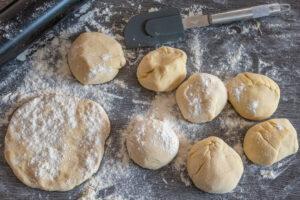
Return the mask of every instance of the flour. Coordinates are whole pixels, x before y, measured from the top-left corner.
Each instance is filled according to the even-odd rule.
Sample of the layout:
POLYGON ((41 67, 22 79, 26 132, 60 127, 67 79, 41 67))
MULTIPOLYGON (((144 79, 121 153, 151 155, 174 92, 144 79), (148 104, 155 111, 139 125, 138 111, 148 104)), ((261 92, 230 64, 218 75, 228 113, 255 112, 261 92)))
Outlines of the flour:
POLYGON ((194 5, 187 7, 189 8, 182 8, 183 12, 182 10, 183 14, 183 18, 189 17, 191 16, 202 15, 202 10, 204 7, 203 5, 197 4, 192 4, 194 5))
POLYGON ((232 94, 236 99, 237 103, 238 102, 240 101, 240 97, 244 89, 244 87, 243 86, 239 86, 239 87, 234 88, 232 94))
POLYGON ((149 102, 145 101, 138 100, 132 99, 132 103, 137 104, 151 105, 149 102))
POLYGON ((97 149, 99 145, 103 145, 103 138, 107 136, 100 135, 103 133, 107 134, 107 126, 103 121, 104 110, 98 105, 88 104, 85 112, 78 113, 77 107, 82 103, 79 99, 60 95, 49 95, 38 97, 25 104, 15 112, 10 122, 8 131, 10 140, 6 141, 7 149, 13 155, 17 155, 8 159, 13 163, 13 167, 25 180, 31 178, 31 183, 25 182, 31 186, 43 187, 51 189, 56 180, 65 178, 61 175, 65 173, 70 177, 65 182, 71 187, 88 178, 97 170, 97 162, 102 156, 97 149), (76 153, 73 149, 78 139, 79 141, 80 152, 78 156, 84 156, 81 163, 76 166, 79 173, 78 175, 72 171, 68 174, 61 166, 69 162, 70 157, 66 157, 69 151, 76 153), (83 132, 83 137, 78 136, 74 138, 70 144, 67 139, 72 138, 73 130, 80 126, 80 121, 86 127, 83 132), (21 149, 14 148, 17 143, 21 149), (31 177, 31 171, 27 171, 32 169, 33 177, 31 177), (22 148, 26 150, 20 154, 22 148), (43 183, 49 181, 49 185, 43 183), (36 185, 36 182, 41 183, 36 185), (25 167, 25 169, 19 169, 25 167))
POLYGON ((159 10, 160 9, 156 8, 153 7, 149 9, 148 12, 154 12, 159 10))
POLYGON ((244 48, 245 47, 241 44, 238 49, 236 53, 231 57, 229 57, 229 63, 231 63, 231 66, 232 68, 236 66, 236 65, 242 58, 242 53, 244 48))
MULTIPOLYGON (((72 26, 71 26, 67 29, 61 31, 60 33, 60 37, 63 38, 68 39, 70 36, 75 34, 76 33, 82 32, 82 30, 83 28, 88 29, 89 33, 91 31, 90 28, 91 28, 95 31, 109 35, 109 36, 114 38, 114 37, 109 29, 104 27, 101 23, 98 23, 95 19, 95 18, 103 15, 103 11, 107 8, 104 8, 103 10, 99 8, 95 8, 79 16, 78 22, 72 26)), ((107 15, 106 18, 109 22, 109 20, 112 15, 112 13, 110 12, 105 13, 104 11, 104 15, 107 15)))
POLYGON ((190 47, 191 45, 191 60, 193 65, 198 72, 200 72, 202 63, 202 56, 205 49, 202 45, 201 47, 201 41, 199 40, 199 36, 196 32, 192 37, 191 39, 188 39, 188 43, 190 47))
POLYGON ((212 98, 213 93, 215 92, 216 86, 215 86, 217 81, 216 77, 205 74, 204 74, 200 76, 196 79, 196 80, 187 86, 184 91, 184 95, 188 102, 189 108, 188 107, 189 113, 189 117, 195 119, 203 118, 204 121, 207 116, 204 116, 206 112, 211 109, 211 106, 207 101, 212 98))
POLYGON ((105 54, 101 55, 101 57, 102 61, 103 59, 103 63, 99 63, 96 67, 96 68, 91 69, 89 73, 88 74, 88 78, 93 78, 99 74, 104 75, 107 73, 110 73, 112 71, 112 67, 111 66, 106 64, 106 62, 108 62, 110 60, 111 56, 110 54, 105 54))
MULTIPOLYGON (((24 84, 15 91, 1 96, 1 105, 9 105, 0 121, 0 126, 7 126, 10 117, 17 107, 18 107, 33 97, 38 96, 41 94, 56 93, 66 94, 92 98, 93 100, 100 101, 103 103, 107 100, 112 103, 116 99, 124 98, 114 94, 110 94, 107 90, 123 88, 127 88, 126 84, 121 80, 116 79, 111 83, 109 87, 103 86, 101 91, 100 91, 94 87, 84 86, 77 82, 73 84, 69 84, 70 80, 74 80, 68 66, 66 56, 71 44, 67 34, 73 34, 79 31, 79 27, 83 27, 85 23, 85 20, 90 20, 92 25, 97 22, 91 18, 101 13, 97 8, 93 12, 86 15, 80 19, 80 23, 75 26, 68 29, 64 29, 60 34, 48 42, 46 46, 38 49, 29 49, 23 52, 18 58, 18 60, 31 64, 31 68, 24 78, 24 84), (32 56, 27 54, 32 51, 36 51, 32 56), (108 94, 103 96, 104 93, 108 94)), ((34 165, 40 166, 35 176, 47 176, 51 179, 57 177, 57 169, 49 166, 57 166, 65 158, 52 148, 47 149, 49 150, 43 150, 40 158, 32 159, 31 163, 34 165), (50 158, 51 162, 46 162, 46 165, 40 165, 39 163, 46 159, 43 158, 50 158)), ((95 154, 87 152, 90 156, 86 158, 86 169, 83 171, 85 178, 96 171, 90 169, 95 166, 94 159, 95 154)), ((88 133, 87 137, 87 141, 100 142, 97 140, 92 139, 93 131, 88 133)), ((62 107, 56 106, 59 111, 63 112, 65 108, 73 108, 66 103, 66 107, 62 107)), ((89 121, 91 126, 101 128, 101 126, 97 125, 98 122, 89 121)), ((109 59, 109 55, 104 55, 101 57, 105 60, 109 59)), ((107 111, 111 107, 108 102, 105 107, 107 111)), ((38 146, 32 141, 32 145, 30 146, 37 148, 38 146)), ((52 38, 52 33, 49 33, 48 37, 52 38)), ((97 27, 103 27, 97 23, 97 27)), ((54 144, 58 145, 61 143, 56 143, 54 144)), ((52 144, 50 139, 49 144, 52 144)), ((65 117, 71 119, 73 118, 67 117, 65 117)), ((64 122, 60 120, 62 124, 64 122)))
POLYGON ((25 61, 27 56, 29 52, 27 48, 25 51, 24 51, 15 58, 20 61, 25 61))
POLYGON ((104 62, 108 61, 111 57, 111 55, 109 54, 103 54, 101 57, 104 62))
POLYGON ((202 102, 201 95, 200 91, 195 91, 197 92, 192 91, 192 88, 200 88, 196 86, 196 87, 191 86, 193 85, 188 85, 184 91, 184 95, 188 101, 188 105, 190 106, 189 112, 189 116, 193 118, 197 118, 202 112, 202 102))
POLYGON ((122 80, 114 79, 113 82, 121 88, 125 89, 129 89, 126 83, 122 80))
POLYGON ((88 2, 86 3, 82 6, 80 7, 79 12, 81 14, 85 13, 89 10, 87 9, 90 9, 91 5, 91 2, 88 2))
POLYGON ((275 127, 280 131, 284 130, 283 129, 283 126, 279 123, 276 123, 275 127))
POLYGON ((139 145, 142 146, 137 148, 142 148, 147 145, 148 146, 154 146, 157 148, 155 149, 160 149, 161 151, 172 155, 177 153, 178 147, 178 140, 176 135, 172 129, 172 125, 166 120, 163 121, 155 119, 154 116, 145 117, 143 116, 138 116, 130 123, 134 123, 132 125, 133 129, 131 130, 129 134, 132 138, 136 140, 139 145))
MULTIPOLYGON (((255 122, 246 120, 240 117, 229 103, 217 118, 210 123, 198 124, 190 123, 184 120, 177 106, 174 93, 164 94, 156 94, 143 89, 136 81, 136 68, 141 59, 152 49, 123 49, 126 57, 127 64, 113 81, 105 84, 84 86, 77 82, 70 72, 66 58, 70 46, 74 38, 84 31, 99 31, 118 39, 123 48, 125 48, 123 33, 124 26, 132 16, 141 12, 146 12, 145 3, 128 2, 132 7, 124 7, 125 3, 113 5, 99 1, 90 1, 80 11, 75 13, 75 18, 51 30, 46 37, 35 43, 35 47, 31 48, 19 57, 21 63, 16 71, 9 74, 0 85, 0 89, 9 88, 16 84, 16 89, 6 90, 0 97, 1 114, 0 125, 3 129, 1 138, 4 138, 6 128, 13 112, 21 105, 33 97, 49 93, 56 93, 92 99, 102 105, 108 113, 113 125, 111 136, 107 141, 104 157, 98 172, 88 181, 78 188, 69 192, 69 199, 75 199, 86 194, 89 199, 155 199, 154 195, 159 193, 157 187, 153 187, 153 183, 163 182, 160 172, 174 173, 166 178, 168 184, 163 185, 167 187, 171 185, 177 188, 187 186, 186 190, 193 189, 185 168, 187 155, 192 145, 196 142, 209 136, 215 135, 219 137, 240 153, 244 134, 255 122), (169 165, 156 172, 141 169, 129 160, 123 134, 132 117, 154 111, 160 119, 168 119, 179 138, 180 144, 178 154, 169 165), (16 81, 15 76, 24 75, 20 80, 16 81)), ((296 22, 283 23, 275 17, 264 20, 261 24, 262 32, 275 31, 272 35, 259 36, 257 26, 250 21, 215 27, 206 27, 186 31, 186 41, 169 45, 184 50, 188 55, 188 75, 198 72, 205 72, 217 75, 226 81, 231 80, 236 74, 247 71, 268 74, 282 85, 291 84, 287 75, 290 70, 300 74, 297 64, 291 66, 287 60, 283 64, 276 61, 267 56, 272 54, 271 50, 296 51, 298 38, 293 33, 286 32, 290 27, 297 26, 296 22), (265 40, 270 40, 275 44, 271 48, 266 44, 265 40), (233 30, 233 25, 241 29, 241 34, 233 30)), ((261 184, 259 177, 263 178, 260 174, 260 170, 272 170, 276 172, 283 172, 295 158, 291 157, 279 163, 280 169, 275 165, 267 169, 252 164, 247 158, 243 159, 245 168, 243 179, 234 192, 230 194, 234 198, 245 198, 252 194, 253 189, 267 191, 266 184, 261 184), (247 184, 250 178, 252 183, 251 187, 247 184)), ((0 180, 0 194, 9 195, 13 192, 23 194, 22 198, 46 199, 53 197, 51 193, 29 190, 26 194, 24 187, 14 187, 3 185, 0 180)), ((184 17, 201 14, 204 9, 217 11, 215 6, 195 2, 192 6, 188 3, 182 4, 180 11, 184 17)), ((295 179, 284 188, 284 193, 277 194, 278 198, 285 197, 293 190, 292 183, 296 184, 299 179, 295 179)), ((161 0, 155 6, 158 10, 173 3, 161 0)), ((296 90, 283 98, 287 101, 294 102, 296 90)), ((15 25, 11 24, 7 33, 7 37, 11 37, 15 25)), ((0 169, 0 174, 5 177, 7 173, 0 169)), ((224 1, 216 0, 220 7, 224 1)), ((56 154, 49 150, 49 154, 56 154)))
MULTIPOLYGON (((191 183, 187 174, 185 164, 186 166, 186 161, 188 153, 193 144, 195 140, 194 136, 189 134, 184 133, 183 130, 189 129, 191 131, 195 129, 197 125, 189 123, 185 121, 178 122, 178 117, 181 117, 181 114, 176 104, 175 93, 167 95, 164 94, 160 95, 156 95, 155 99, 150 103, 150 107, 147 113, 142 115, 138 112, 131 118, 135 118, 137 117, 144 120, 148 118, 144 117, 150 115, 155 117, 159 119, 167 121, 168 127, 171 127, 175 131, 179 138, 179 149, 177 155, 174 160, 171 164, 172 168, 177 171, 180 175, 180 179, 186 186, 190 186, 191 183)), ((126 148, 124 143, 123 144, 119 156, 128 162, 128 156, 126 148)), ((122 134, 124 141, 128 133, 128 130, 125 130, 122 134)), ((198 128, 195 130, 200 130, 198 128)))
POLYGON ((89 79, 90 78, 94 78, 97 74, 103 74, 108 73, 112 71, 112 67, 111 66, 107 66, 104 64, 98 64, 96 68, 92 69, 88 74, 89 79))
POLYGON ((249 111, 250 111, 254 114, 256 114, 256 111, 259 105, 259 102, 256 100, 252 100, 254 99, 250 100, 248 107, 247 107, 249 111))

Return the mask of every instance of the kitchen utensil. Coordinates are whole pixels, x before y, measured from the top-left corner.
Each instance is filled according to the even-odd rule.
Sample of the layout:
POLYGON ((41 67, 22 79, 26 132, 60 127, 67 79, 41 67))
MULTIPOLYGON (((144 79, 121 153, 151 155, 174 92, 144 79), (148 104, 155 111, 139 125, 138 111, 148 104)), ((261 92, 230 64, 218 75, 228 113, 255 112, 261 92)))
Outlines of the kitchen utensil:
POLYGON ((290 4, 282 4, 274 3, 272 4, 262 5, 215 14, 194 16, 183 19, 180 14, 179 9, 175 8, 164 9, 156 12, 144 13, 132 17, 127 24, 124 31, 126 47, 130 48, 149 47, 174 42, 178 42, 184 40, 184 33, 185 29, 200 27, 216 24, 222 24, 236 21, 252 19, 268 16, 270 16, 288 11, 291 9, 290 4))

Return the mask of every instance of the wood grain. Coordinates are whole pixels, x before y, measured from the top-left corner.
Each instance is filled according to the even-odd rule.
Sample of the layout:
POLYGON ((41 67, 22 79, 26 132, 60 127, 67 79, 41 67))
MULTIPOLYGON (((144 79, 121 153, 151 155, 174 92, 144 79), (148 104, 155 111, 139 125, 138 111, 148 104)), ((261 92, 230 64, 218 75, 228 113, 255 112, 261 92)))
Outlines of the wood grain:
MULTIPOLYGON (((196 57, 190 44, 196 38, 203 47, 200 69, 195 68, 190 58, 188 61, 188 75, 200 71, 214 74, 225 80, 241 72, 248 71, 267 75, 277 82, 281 90, 281 100, 277 111, 272 117, 284 117, 289 119, 299 133, 300 129, 300 23, 300 3, 296 0, 287 0, 279 2, 290 3, 293 9, 289 14, 220 26, 214 26, 186 31, 186 41, 172 46, 180 48, 187 52, 189 58, 196 57), (228 52, 233 49, 237 51, 242 46, 245 50, 240 59, 234 66, 230 66, 234 61, 228 61, 228 52), (251 28, 260 24, 260 30, 251 28)), ((143 196, 145 181, 151 185, 151 195, 143 199, 170 199, 174 200, 185 199, 193 200, 204 199, 300 199, 300 152, 286 159, 283 172, 274 180, 262 179, 259 173, 259 169, 269 169, 253 165, 250 161, 245 161, 245 172, 236 190, 231 193, 220 195, 209 194, 198 190, 193 186, 185 187, 181 181, 178 172, 173 170, 170 165, 156 171, 146 170, 136 167, 137 175, 131 179, 124 179, 114 185, 99 191, 98 196, 103 198, 115 192, 117 188, 125 194, 129 193, 133 196, 143 196), (129 191, 125 191, 127 184, 131 184, 133 189, 129 191), (168 184, 163 183, 162 176, 167 180, 168 184)), ((94 1, 90 9, 97 7, 102 8, 110 4, 119 14, 113 16, 106 26, 112 26, 123 27, 125 22, 120 19, 127 19, 138 13, 136 5, 141 5, 141 12, 146 12, 153 7, 159 8, 174 7, 181 8, 185 14, 190 6, 197 5, 203 6, 203 13, 213 13, 273 2, 260 0, 247 1, 225 0, 188 0, 184 1, 178 0, 164 0, 160 2, 152 0, 137 0, 133 7, 128 1, 110 0, 112 1, 94 1)), ((8 166, 3 156, 5 134, 7 127, 0 127, 0 142, 1 146, 0 163, 0 200, 22 199, 77 199, 80 195, 82 185, 68 192, 48 192, 30 188, 21 183, 14 175, 8 166)), ((124 100, 116 105, 113 111, 107 114, 111 117, 112 130, 111 135, 114 146, 119 142, 119 133, 129 121, 129 117, 132 112, 133 106, 131 97, 137 96, 129 91, 114 90, 124 96, 124 100)), ((0 87, 0 95, 13 91, 23 83, 23 79, 29 67, 23 66, 24 74, 17 69, 19 62, 14 61, 9 65, 1 69, 0 81, 8 84, 4 87, 0 87), (6 76, 11 73, 16 73, 15 77, 7 81, 6 76)), ((249 127, 245 127, 227 136, 225 135, 226 129, 220 127, 221 121, 217 119, 203 129, 199 128, 198 139, 211 135, 219 136, 229 144, 234 146, 233 142, 237 136, 241 140, 249 127)), ((117 78, 126 82, 128 86, 135 89, 140 87, 136 80, 135 70, 136 66, 127 66, 118 73, 117 78)), ((79 19, 72 14, 51 30, 56 37, 59 32, 73 25, 79 19)), ((156 94, 142 89, 138 98, 145 99, 153 99, 156 94)), ((105 157, 115 156, 116 152, 110 153, 106 151, 103 162, 107 162, 105 157)), ((5 107, 0 107, 1 115, 9 108, 9 104, 5 107)), ((47 38, 43 35, 41 40, 35 43, 36 47, 47 38)), ((122 30, 112 33, 122 35, 122 30)), ((229 104, 226 109, 233 109, 229 104)), ((78 34, 71 37, 72 41, 78 34)), ((150 50, 145 49, 144 54, 150 50)), ((223 112, 220 117, 225 117, 223 112)), ((100 16, 99 20, 104 20, 100 16)))
POLYGON ((0 0, 0 12, 6 7, 14 1, 15 0, 0 0))

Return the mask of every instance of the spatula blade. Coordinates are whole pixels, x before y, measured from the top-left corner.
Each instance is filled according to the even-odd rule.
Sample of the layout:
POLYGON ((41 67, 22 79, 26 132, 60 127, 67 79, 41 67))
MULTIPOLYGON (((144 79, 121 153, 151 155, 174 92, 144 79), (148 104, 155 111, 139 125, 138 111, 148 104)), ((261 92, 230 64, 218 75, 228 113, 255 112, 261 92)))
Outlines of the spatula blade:
POLYGON ((135 16, 130 19, 125 28, 124 32, 125 40, 126 48, 154 47, 160 45, 174 42, 178 42, 184 40, 184 30, 179 10, 175 8, 171 8, 169 9, 164 9, 156 12, 144 13, 135 16), (154 29, 156 31, 150 31, 154 29), (166 24, 166 26, 163 25, 166 24))

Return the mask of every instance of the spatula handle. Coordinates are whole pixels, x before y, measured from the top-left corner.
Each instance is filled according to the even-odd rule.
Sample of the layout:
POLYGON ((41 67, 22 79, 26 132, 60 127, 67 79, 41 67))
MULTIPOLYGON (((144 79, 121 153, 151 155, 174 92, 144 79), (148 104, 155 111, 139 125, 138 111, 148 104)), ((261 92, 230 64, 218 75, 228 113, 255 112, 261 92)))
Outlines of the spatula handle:
POLYGON ((230 11, 222 13, 217 14, 209 15, 209 23, 212 24, 220 24, 232 22, 237 21, 252 19, 262 17, 269 16, 281 13, 287 11, 291 8, 289 4, 283 4, 273 3, 275 4, 271 4, 256 6, 248 8, 230 11))

